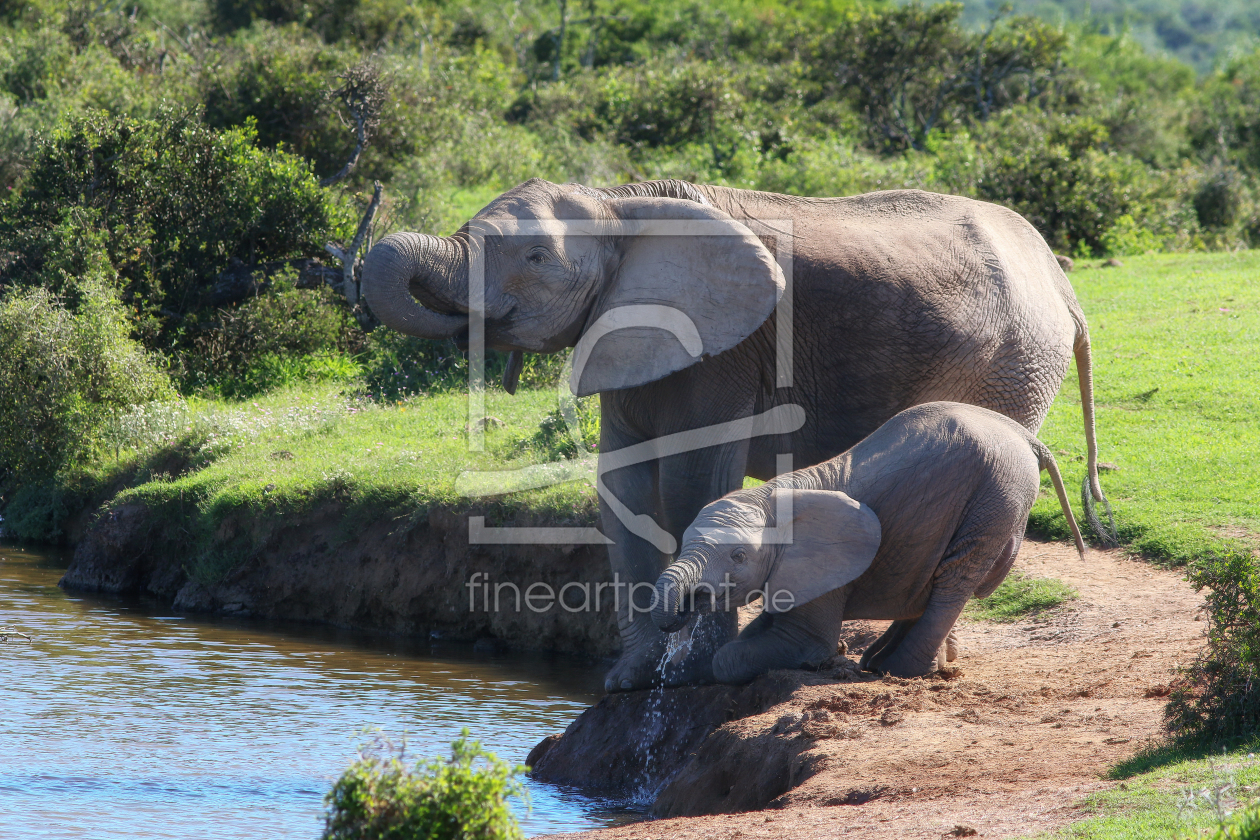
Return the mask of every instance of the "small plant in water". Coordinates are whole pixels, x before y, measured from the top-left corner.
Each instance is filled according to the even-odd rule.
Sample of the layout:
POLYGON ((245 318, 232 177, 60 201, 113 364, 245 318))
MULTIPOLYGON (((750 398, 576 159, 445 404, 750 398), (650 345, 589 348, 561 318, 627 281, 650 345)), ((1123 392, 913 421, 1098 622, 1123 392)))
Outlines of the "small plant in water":
POLYGON ((528 768, 509 765, 483 749, 465 728, 453 743, 449 760, 427 759, 408 767, 405 756, 406 744, 396 745, 379 733, 359 751, 359 756, 345 771, 325 798, 327 813, 323 840, 409 840, 414 837, 429 840, 513 840, 524 837, 506 801, 511 797, 528 797, 518 776, 528 768))

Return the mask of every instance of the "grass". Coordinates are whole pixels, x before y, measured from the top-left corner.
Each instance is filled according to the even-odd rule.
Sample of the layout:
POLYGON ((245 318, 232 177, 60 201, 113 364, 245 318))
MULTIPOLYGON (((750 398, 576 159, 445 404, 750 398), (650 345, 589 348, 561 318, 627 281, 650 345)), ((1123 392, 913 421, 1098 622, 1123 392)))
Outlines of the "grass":
POLYGON ((1121 782, 1115 788, 1089 796, 1084 802, 1085 818, 1054 833, 1037 836, 1062 840, 1163 840, 1180 837, 1198 837, 1203 830, 1218 828, 1225 811, 1253 805, 1260 796, 1260 763, 1254 755, 1255 744, 1228 752, 1209 755, 1178 747, 1156 747, 1145 750, 1112 771, 1111 778, 1121 782), (1224 805, 1219 811, 1215 804, 1216 800, 1224 805))
MULTIPOLYGON (((1126 258, 1122 268, 1083 268, 1069 275, 1091 327, 1100 460, 1118 467, 1102 474, 1102 482, 1114 508, 1121 538, 1132 550, 1169 563, 1181 563, 1231 545, 1260 546, 1260 474, 1253 461, 1260 448, 1260 284, 1260 251, 1228 253, 1190 253, 1126 258)), ((1076 375, 1071 372, 1041 431, 1040 438, 1056 452, 1066 480, 1078 487, 1084 474, 1084 440, 1076 375)), ((1032 524, 1036 530, 1064 539, 1068 535, 1047 478, 1043 475, 1045 491, 1033 509, 1032 524)))
POLYGON ((1029 616, 1058 606, 1080 596, 1077 591, 1061 581, 1051 578, 1037 578, 1012 571, 991 595, 982 599, 975 599, 968 603, 964 613, 968 619, 1008 623, 1017 621, 1029 616))
MULTIPOLYGON (((456 479, 462 470, 509 469, 556 459, 563 438, 552 415, 557 401, 554 390, 521 390, 514 398, 500 391, 486 392, 486 410, 496 421, 487 426, 484 451, 470 451, 467 423, 468 396, 460 392, 434 393, 387 406, 345 395, 334 383, 287 388, 244 402, 192 401, 186 405, 148 408, 148 416, 131 417, 127 443, 94 478, 106 484, 114 473, 142 474, 142 480, 116 494, 114 504, 141 502, 176 525, 195 543, 191 573, 208 583, 227 571, 247 547, 224 543, 217 531, 227 517, 243 514, 265 522, 310 511, 333 501, 346 510, 348 532, 383 517, 415 519, 433 504, 472 506, 475 502, 456 492, 456 479), (137 470, 137 463, 163 464, 178 463, 175 474, 137 470)), ((574 481, 480 502, 490 522, 506 522, 523 513, 559 524, 595 521, 594 494, 586 483, 574 481)))

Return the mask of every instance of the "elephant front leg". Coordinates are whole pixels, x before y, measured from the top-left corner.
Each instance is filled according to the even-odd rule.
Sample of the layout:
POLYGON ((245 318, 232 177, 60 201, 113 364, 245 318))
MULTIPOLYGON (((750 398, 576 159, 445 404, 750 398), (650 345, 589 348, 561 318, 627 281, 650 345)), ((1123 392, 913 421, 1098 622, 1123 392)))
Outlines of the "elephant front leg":
POLYGON ((770 670, 806 667, 815 668, 836 653, 848 588, 835 590, 785 613, 774 615, 763 621, 760 632, 740 634, 738 639, 723 646, 712 659, 713 676, 721 683, 743 684, 770 670))
MULTIPOLYGON (((661 519, 664 527, 680 541, 684 533, 706 505, 742 485, 747 460, 748 442, 744 440, 731 444, 711 447, 662 459, 658 464, 661 519)), ((679 655, 669 658, 662 675, 665 686, 710 683, 714 681, 713 656, 735 637, 738 629, 738 603, 722 603, 723 594, 718 592, 714 611, 700 616, 691 622, 691 633, 679 655)))
MULTIPOLYGON (((621 655, 605 676, 605 690, 609 692, 648 688, 661 682, 660 666, 666 650, 666 636, 652 623, 651 616, 656 580, 662 567, 662 553, 649 541, 631 531, 616 508, 601 495, 600 504, 603 533, 612 541, 608 548, 615 592, 616 613, 622 648, 621 655)), ((605 488, 622 505, 634 515, 654 514, 656 470, 654 462, 646 462, 615 470, 603 476, 605 488)))

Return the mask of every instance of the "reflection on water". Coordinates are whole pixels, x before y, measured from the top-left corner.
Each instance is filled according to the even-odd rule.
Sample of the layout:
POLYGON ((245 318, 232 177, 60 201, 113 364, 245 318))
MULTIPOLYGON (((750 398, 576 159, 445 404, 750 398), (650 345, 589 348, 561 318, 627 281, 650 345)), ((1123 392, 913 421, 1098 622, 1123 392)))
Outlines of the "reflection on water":
MULTIPOLYGON (((171 615, 137 603, 64 593, 55 586, 65 562, 56 556, 0 544, 0 624, 32 636, 31 644, 16 636, 0 644, 0 824, 4 838, 317 838, 322 828, 322 796, 352 758, 366 725, 396 736, 406 731, 410 756, 445 754, 464 725, 499 757, 518 764, 542 737, 561 730, 599 695, 600 670, 553 658, 479 655, 460 645, 428 646, 298 625, 171 615)), ((527 834, 580 830, 623 821, 634 816, 570 792, 529 781, 532 809, 516 808, 527 834)))

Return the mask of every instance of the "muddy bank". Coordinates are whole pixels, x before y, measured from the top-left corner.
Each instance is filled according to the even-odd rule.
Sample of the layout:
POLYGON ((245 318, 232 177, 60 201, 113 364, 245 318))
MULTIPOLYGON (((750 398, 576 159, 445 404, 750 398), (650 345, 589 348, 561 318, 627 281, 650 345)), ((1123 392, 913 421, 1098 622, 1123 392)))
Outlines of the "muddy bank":
MULTIPOLYGON (((118 506, 101 514, 84 532, 61 584, 65 589, 157 597, 179 610, 319 622, 345 627, 601 657, 613 655, 619 648, 615 617, 606 589, 597 611, 592 597, 583 595, 608 577, 608 559, 603 546, 509 545, 469 545, 468 512, 439 507, 414 517, 379 517, 354 525, 343 506, 333 502, 304 514, 269 516, 246 512, 223 519, 208 550, 220 552, 219 573, 206 575, 205 548, 165 516, 139 503, 118 506), (566 609, 544 596, 570 583, 566 609), (470 590, 468 583, 477 572, 490 589, 470 590), (532 603, 523 598, 530 584, 540 584, 532 603), (498 587, 499 610, 486 609, 486 593, 491 607, 498 587)), ((546 525, 522 520, 517 525, 546 525)))
MULTIPOLYGON (((1177 571, 1158 569, 1115 551, 1092 551, 1082 563, 1069 546, 1025 541, 1015 568, 1030 575, 1060 578, 1080 591, 1080 598, 1056 610, 1011 625, 964 621, 959 627, 963 653, 948 675, 908 681, 850 672, 773 672, 742 688, 710 687, 609 696, 534 751, 538 777, 607 786, 616 776, 648 782, 640 794, 664 820, 583 834, 589 840, 621 840, 682 836, 705 840, 736 837, 832 838, 840 834, 874 840, 952 836, 1019 837, 1051 831, 1088 815, 1087 794, 1119 783, 1106 780, 1107 770, 1162 734, 1168 684, 1203 646, 1202 600, 1177 571)), ((854 660, 885 626, 873 621, 845 624, 849 657, 854 660)))

